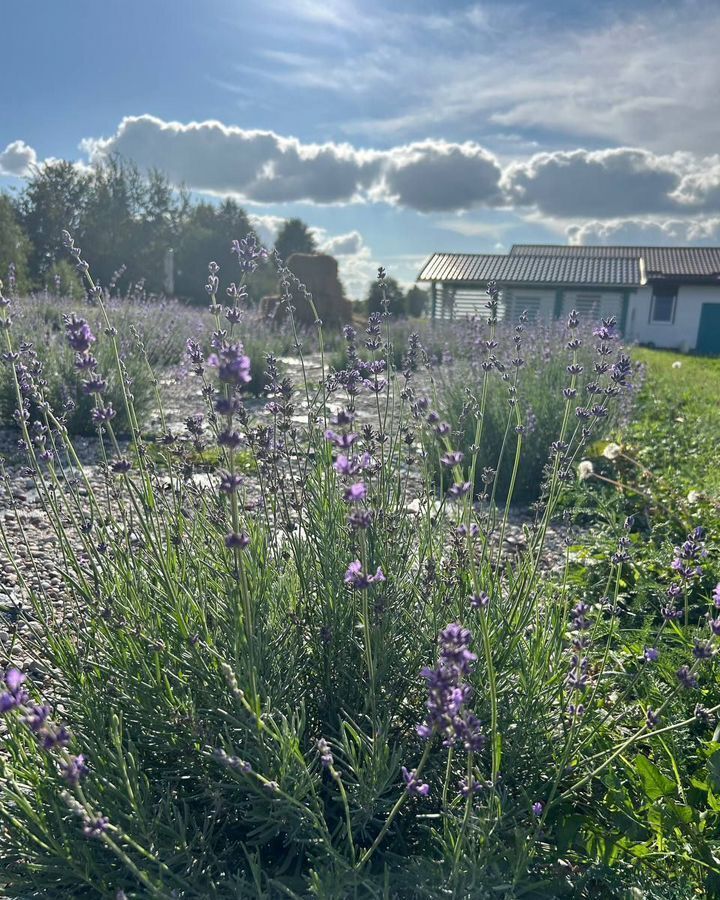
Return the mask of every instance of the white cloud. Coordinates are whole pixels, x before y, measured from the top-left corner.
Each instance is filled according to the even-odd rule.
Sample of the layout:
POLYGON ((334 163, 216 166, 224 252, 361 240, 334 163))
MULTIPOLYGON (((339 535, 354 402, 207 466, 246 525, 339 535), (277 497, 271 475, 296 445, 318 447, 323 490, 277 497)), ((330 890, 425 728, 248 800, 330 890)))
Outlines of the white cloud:
POLYGON ((630 147, 595 151, 579 150, 535 154, 529 161, 510 164, 504 174, 503 183, 513 204, 536 207, 545 214, 561 218, 579 215, 590 215, 601 218, 634 214, 667 212, 679 206, 679 200, 671 195, 680 187, 683 177, 694 163, 689 154, 676 154, 672 156, 659 156, 645 150, 630 147))
POLYGON ((444 141, 424 141, 384 150, 366 150, 343 143, 305 144, 293 137, 284 137, 270 131, 248 130, 214 121, 183 123, 167 122, 150 115, 123 118, 113 137, 85 140, 81 145, 94 162, 116 153, 137 163, 142 168, 160 168, 177 184, 185 184, 194 190, 221 195, 235 195, 246 201, 265 204, 304 201, 325 204, 358 202, 369 198, 424 211, 464 208, 498 201, 501 169, 493 155, 475 143, 452 144, 444 141))
MULTIPOLYGON (((526 159, 510 161, 503 168, 497 157, 479 143, 427 140, 381 149, 358 148, 346 143, 309 144, 270 131, 248 130, 215 121, 180 123, 147 115, 124 118, 111 138, 87 139, 81 144, 94 162, 116 152, 145 168, 156 167, 166 172, 172 181, 200 192, 235 197, 254 204, 282 204, 302 201, 325 205, 380 202, 427 213, 502 207, 530 211, 567 223, 580 218, 604 219, 659 215, 686 216, 700 211, 720 213, 720 156, 701 157, 688 153, 658 154, 644 148, 624 147, 596 150, 578 149, 536 153, 526 159)), ((33 151, 16 141, 14 157, 33 151)))
POLYGON ((640 245, 673 244, 677 245, 706 243, 717 244, 720 240, 720 217, 673 219, 656 220, 632 218, 600 221, 589 221, 582 224, 569 225, 566 229, 566 234, 570 244, 635 244, 640 245))
POLYGON ((347 233, 328 238, 322 242, 319 248, 321 252, 330 254, 334 256, 343 255, 354 255, 360 252, 364 245, 363 236, 356 230, 347 233))
POLYGON ((382 180, 378 187, 380 194, 398 205, 409 207, 424 212, 429 212, 468 209, 480 205, 495 205, 501 201, 499 183, 502 171, 495 156, 476 143, 468 142, 461 144, 427 140, 392 149, 387 155, 382 180))
POLYGON ((151 115, 125 117, 112 137, 104 139, 86 139, 81 145, 94 161, 114 153, 131 159, 143 168, 156 167, 164 171, 174 183, 183 183, 196 190, 222 195, 235 194, 249 201, 262 203, 310 200, 320 203, 351 202, 371 182, 377 171, 377 154, 356 149, 348 144, 304 144, 292 137, 283 137, 271 131, 248 130, 214 121, 182 123, 168 122, 151 115))
POLYGON ((37 164, 37 155, 34 149, 21 140, 17 140, 8 144, 0 154, 0 175, 7 175, 21 177, 28 175, 33 167, 37 164))
POLYGON ((250 223, 262 245, 266 247, 272 247, 276 239, 279 230, 286 220, 286 217, 270 214, 264 215, 250 214, 249 219, 250 223))

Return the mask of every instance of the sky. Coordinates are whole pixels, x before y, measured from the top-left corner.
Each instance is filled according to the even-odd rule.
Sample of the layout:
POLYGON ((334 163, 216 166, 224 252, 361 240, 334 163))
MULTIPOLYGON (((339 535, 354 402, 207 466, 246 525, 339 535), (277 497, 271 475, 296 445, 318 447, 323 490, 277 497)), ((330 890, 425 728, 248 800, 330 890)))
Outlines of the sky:
POLYGON ((426 257, 434 251, 505 252, 514 242, 675 244, 720 244, 720 6, 716 0, 555 0, 515 2, 400 0, 124 0, 121 4, 89 0, 0 1, 4 31, 0 110, 0 187, 18 191, 35 165, 59 157, 87 165, 115 152, 145 168, 156 167, 200 197, 233 197, 242 203, 267 242, 283 219, 298 215, 314 229, 321 248, 337 256, 349 296, 363 295, 379 264, 404 284, 412 283, 426 257))

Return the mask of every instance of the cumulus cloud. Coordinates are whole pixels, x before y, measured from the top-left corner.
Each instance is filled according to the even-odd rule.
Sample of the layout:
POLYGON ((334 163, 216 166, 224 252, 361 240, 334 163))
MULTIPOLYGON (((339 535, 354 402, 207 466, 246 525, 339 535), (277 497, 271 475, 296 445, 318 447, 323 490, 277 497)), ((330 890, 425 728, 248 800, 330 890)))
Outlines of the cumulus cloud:
POLYGON ((310 200, 319 203, 351 202, 373 179, 377 170, 376 154, 356 149, 348 144, 304 144, 292 137, 283 137, 271 131, 249 130, 213 121, 183 123, 166 121, 150 115, 124 117, 114 135, 104 139, 86 139, 82 145, 94 162, 114 153, 133 160, 142 168, 156 167, 166 172, 173 182, 185 184, 196 190, 219 194, 234 194, 260 203, 310 200))
POLYGON ((17 140, 8 144, 0 154, 0 174, 13 176, 22 177, 30 173, 32 167, 37 164, 37 155, 34 149, 21 140, 17 140))
POLYGON ((501 199, 499 184, 502 173, 499 163, 491 153, 476 143, 453 144, 443 141, 424 141, 391 150, 387 155, 383 179, 379 189, 380 195, 386 195, 392 202, 424 212, 431 212, 467 209, 480 205, 496 205, 501 199))
POLYGON ((286 217, 276 215, 269 214, 265 215, 250 215, 249 220, 251 225, 264 247, 272 247, 277 237, 278 232, 286 220, 286 217))
MULTIPOLYGON (((116 152, 145 168, 156 167, 166 172, 172 181, 198 191, 222 196, 233 195, 249 203, 270 204, 305 202, 328 205, 361 202, 382 202, 426 213, 447 213, 484 208, 516 208, 567 222, 580 217, 602 219, 720 212, 720 156, 701 158, 688 153, 657 154, 643 148, 623 147, 598 150, 578 149, 536 153, 525 160, 507 162, 504 169, 495 154, 476 142, 457 143, 429 139, 379 150, 358 148, 346 143, 307 144, 271 131, 248 130, 215 121, 180 123, 147 115, 124 118, 111 138, 86 139, 82 145, 94 162, 116 152)), ((34 152, 17 141, 6 150, 16 171, 21 170, 23 156, 34 152)))
POLYGON ((603 221, 594 220, 579 224, 570 225, 565 229, 569 243, 578 245, 593 244, 621 245, 626 244, 646 245, 667 244, 683 245, 690 243, 699 244, 706 243, 711 244, 720 242, 720 216, 704 218, 670 219, 655 220, 632 218, 607 220, 603 221))
POLYGON ((537 153, 527 161, 511 164, 505 172, 503 183, 513 204, 534 207, 549 215, 563 218, 580 215, 608 217, 648 213, 666 213, 679 207, 681 202, 675 194, 692 163, 692 158, 685 154, 658 156, 648 151, 634 148, 618 148, 596 151, 582 150, 537 153))
POLYGON ((321 242, 319 249, 323 252, 334 256, 358 254, 364 246, 363 236, 356 230, 347 233, 328 238, 321 242))
POLYGON ((100 139, 87 139, 81 144, 94 162, 115 153, 132 160, 143 168, 155 167, 165 171, 172 181, 200 191, 222 195, 232 194, 255 203, 283 203, 306 201, 322 204, 347 203, 370 199, 386 201, 424 212, 465 208, 499 201, 500 166, 494 156, 475 143, 452 144, 442 141, 425 141, 385 150, 365 150, 343 143, 305 144, 293 137, 284 137, 270 131, 248 130, 214 121, 184 123, 164 121, 152 115, 123 118, 114 136, 100 139))

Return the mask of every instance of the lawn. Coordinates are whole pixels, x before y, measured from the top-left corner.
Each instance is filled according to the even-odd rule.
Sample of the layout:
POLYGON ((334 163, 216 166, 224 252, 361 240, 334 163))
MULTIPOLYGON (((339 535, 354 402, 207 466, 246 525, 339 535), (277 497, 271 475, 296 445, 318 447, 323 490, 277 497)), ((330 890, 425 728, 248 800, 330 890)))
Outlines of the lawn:
POLYGON ((654 472, 672 478, 678 489, 686 492, 701 491, 720 502, 720 358, 706 358, 679 354, 675 352, 635 348, 632 359, 647 366, 647 381, 634 414, 635 422, 627 429, 626 438, 637 450, 637 457, 654 472))

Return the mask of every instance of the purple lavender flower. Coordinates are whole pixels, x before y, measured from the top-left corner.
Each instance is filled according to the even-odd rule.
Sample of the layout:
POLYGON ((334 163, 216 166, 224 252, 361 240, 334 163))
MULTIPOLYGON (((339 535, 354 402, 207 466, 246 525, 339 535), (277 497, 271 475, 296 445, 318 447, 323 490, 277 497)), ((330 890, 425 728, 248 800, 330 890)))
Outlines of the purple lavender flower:
POLYGON ((255 235, 251 233, 241 240, 232 240, 231 251, 237 255, 239 264, 242 271, 249 274, 255 271, 260 261, 267 259, 268 255, 268 251, 257 243, 255 235))
POLYGON ((26 690, 22 686, 26 679, 25 675, 15 668, 10 668, 6 673, 4 679, 7 690, 0 695, 0 715, 5 713, 27 702, 29 696, 26 690))
POLYGON ((448 497, 453 500, 458 500, 467 495, 472 490, 472 484, 469 480, 464 482, 458 482, 453 484, 448 490, 448 497))
POLYGON ((714 604, 717 608, 720 608, 720 581, 714 589, 712 596, 714 604))
POLYGON ((96 816, 92 817, 85 817, 83 827, 83 834, 89 838, 98 838, 108 830, 109 824, 109 819, 104 816, 96 816))
POLYGON ((236 493, 239 489, 243 482, 242 476, 236 473, 231 473, 227 471, 221 472, 219 488, 220 492, 230 495, 236 493))
POLYGON ((653 663, 657 661, 659 657, 659 651, 654 648, 646 648, 643 655, 645 660, 649 663, 653 663))
POLYGON ((113 408, 112 403, 108 403, 107 407, 97 407, 92 410, 91 417, 94 424, 99 425, 107 422, 111 420, 116 416, 116 412, 113 408))
POLYGON ((490 597, 486 592, 482 591, 480 593, 471 595, 470 600, 470 606, 474 609, 487 609, 490 602, 490 597))
POLYGON ((45 750, 49 751, 57 747, 66 747, 70 742, 70 733, 66 726, 49 724, 40 731, 38 735, 41 745, 45 750))
POLYGON ((368 529, 372 524, 373 518, 373 514, 371 510, 361 509, 354 509, 348 517, 348 523, 351 528, 356 529, 368 529))
POLYGON ((349 486, 345 491, 343 498, 346 503, 355 503, 363 501, 367 496, 367 488, 364 482, 359 482, 349 486))
POLYGON ((329 768, 333 765, 334 759, 329 745, 324 738, 320 738, 317 743, 317 746, 321 763, 324 768, 329 768))
POLYGON ((60 764, 61 774, 69 784, 76 785, 88 774, 89 770, 83 754, 69 757, 68 761, 60 764))
POLYGON ((713 658, 714 652, 712 645, 709 641, 700 640, 696 638, 693 650, 693 655, 697 660, 702 660, 713 658))
POLYGON ((683 665, 678 669, 676 673, 678 680, 683 688, 688 689, 692 689, 697 688, 698 684, 697 680, 695 676, 687 665, 683 665))
POLYGON ((250 367, 250 359, 245 353, 241 343, 227 344, 208 357, 208 365, 218 369, 218 378, 224 383, 239 386, 251 382, 250 367))
POLYGON ((248 535, 244 533, 230 532, 225 536, 225 546, 229 549, 244 549, 250 544, 250 539, 248 535))
POLYGON ((83 393, 87 395, 100 394, 104 393, 107 390, 108 382, 99 375, 96 374, 95 376, 82 383, 82 387, 83 393))
POLYGON ((452 746, 461 739, 468 748, 481 748, 484 739, 479 730, 479 720, 470 713, 463 714, 463 707, 472 694, 472 688, 465 682, 477 657, 469 648, 472 637, 471 632, 457 623, 451 623, 439 634, 440 656, 438 667, 434 669, 427 667, 422 669, 421 674, 428 684, 427 717, 416 730, 421 737, 428 739, 437 731, 443 735, 445 746, 452 746))
POLYGON ((462 778, 459 783, 459 793, 466 800, 470 793, 477 794, 482 790, 482 784, 476 779, 471 777, 468 785, 468 778, 462 778))
POLYGON ((359 435, 355 433, 338 433, 329 428, 325 433, 326 440, 332 443, 337 447, 343 449, 349 449, 359 439, 359 435))
POLYGON ((22 721, 33 733, 38 734, 43 729, 50 714, 50 707, 46 705, 31 704, 26 710, 25 714, 22 718, 22 721))
POLYGON ((126 474, 132 469, 132 465, 131 461, 125 458, 119 458, 111 463, 110 469, 117 474, 126 474))
POLYGON ((544 804, 540 801, 536 801, 532 806, 532 811, 535 816, 539 818, 542 814, 544 809, 544 804))
POLYGON ((96 339, 91 330, 89 325, 85 319, 77 317, 74 313, 65 317, 65 327, 67 340, 70 347, 77 352, 81 354, 86 354, 96 339))
POLYGON ((366 589, 374 583, 383 582, 387 579, 379 565, 374 576, 363 572, 362 564, 359 560, 355 560, 349 565, 344 577, 345 583, 358 590, 366 589))
POLYGON ((649 708, 645 717, 645 723, 650 730, 656 727, 658 722, 660 721, 660 714, 649 708))
POLYGON ((429 785, 419 782, 416 776, 416 770, 409 771, 405 766, 402 766, 402 773, 408 794, 412 796, 421 797, 428 797, 430 790, 429 785))
POLYGON ((243 441, 242 437, 238 431, 230 429, 225 429, 218 434, 217 441, 218 445, 226 447, 232 450, 236 449, 241 445, 243 441))
POLYGON ((460 451, 448 451, 440 459, 441 463, 448 467, 453 467, 463 462, 464 454, 460 451))

